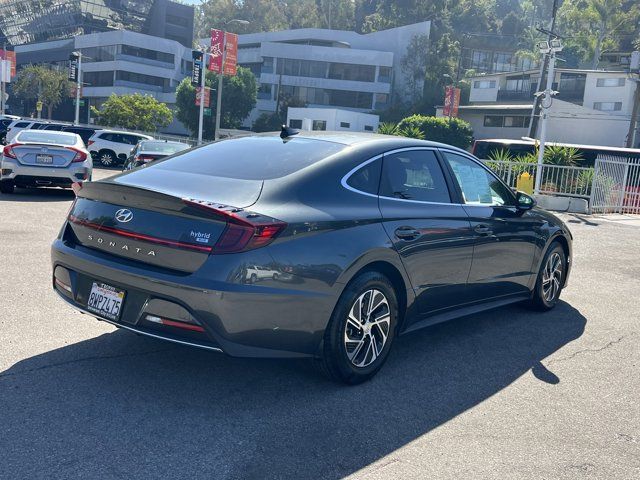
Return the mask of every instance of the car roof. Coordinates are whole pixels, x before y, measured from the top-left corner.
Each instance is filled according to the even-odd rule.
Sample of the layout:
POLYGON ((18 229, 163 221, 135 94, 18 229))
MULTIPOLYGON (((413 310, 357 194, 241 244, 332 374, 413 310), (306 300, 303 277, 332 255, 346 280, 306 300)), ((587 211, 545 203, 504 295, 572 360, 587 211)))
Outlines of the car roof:
POLYGON ((148 142, 159 143, 168 144, 189 146, 189 144, 182 142, 169 140, 157 139, 147 139, 139 141, 141 145, 148 142))
MULTIPOLYGON (((301 131, 294 137, 313 139, 332 142, 350 146, 363 146, 368 145, 381 147, 383 149, 391 149, 409 147, 422 147, 443 148, 469 153, 457 147, 442 143, 399 136, 362 132, 315 131, 301 131)), ((274 131, 270 133, 260 135, 273 135, 274 131)))
POLYGON ((97 129, 94 134, 109 133, 114 133, 121 134, 134 135, 138 136, 145 137, 149 140, 153 138, 149 135, 135 132, 121 130, 103 129, 97 129))

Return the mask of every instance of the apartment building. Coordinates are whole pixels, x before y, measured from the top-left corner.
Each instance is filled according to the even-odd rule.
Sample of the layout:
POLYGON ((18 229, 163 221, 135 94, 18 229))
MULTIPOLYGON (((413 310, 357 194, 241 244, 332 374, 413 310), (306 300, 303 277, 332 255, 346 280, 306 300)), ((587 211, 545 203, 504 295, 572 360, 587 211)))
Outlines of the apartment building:
MULTIPOLYGON (((637 81, 634 77, 622 71, 561 69, 556 70, 552 89, 557 93, 550 108, 547 126, 547 139, 551 141, 579 144, 600 145, 621 147, 625 146, 630 123, 637 81)), ((475 139, 495 138, 518 139, 529 134, 529 125, 539 74, 539 69, 520 72, 485 75, 472 78, 469 105, 459 107, 459 117, 472 124, 475 139)))

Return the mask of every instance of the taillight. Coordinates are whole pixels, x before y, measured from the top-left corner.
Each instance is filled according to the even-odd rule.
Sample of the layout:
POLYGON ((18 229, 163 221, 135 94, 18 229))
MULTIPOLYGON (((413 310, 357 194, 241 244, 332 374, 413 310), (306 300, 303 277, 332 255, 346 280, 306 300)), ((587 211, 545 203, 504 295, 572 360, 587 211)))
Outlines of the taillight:
POLYGON ((69 150, 75 152, 75 155, 72 160, 72 163, 76 163, 83 162, 87 159, 87 154, 84 152, 78 149, 72 147, 68 147, 69 150))
POLYGON ((3 155, 8 158, 17 159, 17 157, 14 151, 13 152, 13 148, 22 145, 18 143, 13 143, 15 144, 8 145, 4 147, 3 151, 3 155))
POLYGON ((137 155, 136 158, 137 161, 145 162, 149 162, 150 161, 155 160, 155 157, 147 155, 137 155))
POLYGON ((284 222, 240 209, 209 202, 191 199, 182 199, 185 204, 205 211, 223 219, 227 222, 227 226, 213 247, 212 254, 234 253, 259 248, 269 244, 288 226, 284 222))
POLYGON ((88 146, 90 146, 96 142, 92 140, 88 140, 87 145, 88 146))

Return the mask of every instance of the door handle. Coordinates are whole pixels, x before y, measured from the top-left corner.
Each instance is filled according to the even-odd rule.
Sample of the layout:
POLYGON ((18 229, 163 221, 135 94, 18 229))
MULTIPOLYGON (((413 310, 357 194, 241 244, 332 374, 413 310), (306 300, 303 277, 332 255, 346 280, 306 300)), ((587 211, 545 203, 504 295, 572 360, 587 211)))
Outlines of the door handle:
POLYGON ((421 235, 420 231, 412 227, 404 226, 406 227, 400 227, 396 229, 394 233, 398 238, 407 240, 416 238, 421 235))
POLYGON ((493 234, 493 233, 492 229, 488 226, 484 224, 479 224, 474 227, 475 232, 480 235, 484 236, 488 236, 493 234))

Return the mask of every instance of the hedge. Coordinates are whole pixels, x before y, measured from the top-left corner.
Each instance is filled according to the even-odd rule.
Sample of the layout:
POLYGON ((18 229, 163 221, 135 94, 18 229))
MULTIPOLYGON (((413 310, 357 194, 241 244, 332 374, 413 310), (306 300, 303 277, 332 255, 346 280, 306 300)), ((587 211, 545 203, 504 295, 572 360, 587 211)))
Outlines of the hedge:
POLYGON ((414 127, 422 131, 426 140, 444 143, 464 149, 468 149, 471 145, 473 138, 473 131, 469 123, 457 118, 446 118, 420 115, 416 114, 405 118, 398 123, 398 130, 403 130, 414 127))

